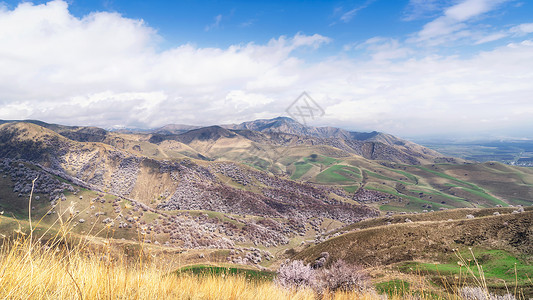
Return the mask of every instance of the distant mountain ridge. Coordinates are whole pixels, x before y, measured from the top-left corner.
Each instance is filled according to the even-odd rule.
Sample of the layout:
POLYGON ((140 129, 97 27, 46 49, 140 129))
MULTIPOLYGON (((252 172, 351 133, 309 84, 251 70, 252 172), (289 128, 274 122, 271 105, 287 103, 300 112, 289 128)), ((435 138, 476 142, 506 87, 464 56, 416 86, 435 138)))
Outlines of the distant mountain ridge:
POLYGON ((207 127, 196 128, 182 125, 168 125, 153 131, 151 141, 159 143, 165 140, 174 140, 188 145, 214 159, 223 157, 231 160, 230 156, 222 156, 215 150, 221 148, 223 143, 226 152, 231 151, 231 144, 250 144, 248 148, 262 148, 256 144, 265 145, 282 146, 307 145, 312 146, 323 145, 333 147, 345 152, 362 156, 372 160, 381 160, 411 164, 415 164, 454 161, 435 151, 396 137, 392 135, 375 131, 371 132, 354 132, 334 127, 317 127, 304 125, 288 117, 279 117, 271 119, 262 119, 235 124, 216 125, 207 127), (224 139, 234 139, 231 143, 224 139), (193 128, 187 132, 185 128, 193 128))
POLYGON ((394 136, 376 131, 368 132, 359 132, 349 131, 341 128, 326 126, 328 127, 317 127, 304 125, 289 117, 277 117, 272 119, 261 119, 243 122, 239 124, 226 124, 202 126, 182 124, 168 124, 158 128, 152 129, 128 129, 110 130, 125 133, 147 133, 169 135, 181 134, 189 131, 216 126, 231 130, 248 130, 261 132, 265 133, 270 132, 282 133, 321 138, 333 138, 352 139, 364 141, 379 141, 384 142, 394 136))
MULTIPOLYGON (((302 145, 314 146, 321 145, 333 147, 345 152, 362 156, 367 159, 389 161, 410 164, 419 164, 439 162, 457 162, 458 160, 447 157, 433 150, 388 134, 375 131, 369 132, 354 132, 334 127, 317 127, 304 125, 288 117, 279 117, 271 119, 262 119, 235 124, 215 125, 203 127, 191 125, 171 124, 155 129, 138 131, 132 130, 119 130, 114 134, 137 134, 148 137, 150 143, 160 144, 166 141, 175 141, 191 147, 196 152, 190 157, 197 158, 226 159, 232 160, 229 156, 221 156, 218 150, 223 146, 225 152, 231 152, 232 144, 251 149, 264 148, 259 145, 289 146, 302 145)), ((67 138, 81 142, 101 142, 115 145, 117 138, 109 133, 114 132, 95 127, 69 126, 50 124, 40 121, 31 120, 23 122, 32 123, 54 131, 67 138)), ((22 121, 0 121, 5 123, 22 121)))
POLYGON ((326 126, 328 127, 317 127, 302 124, 291 118, 287 117, 278 117, 271 119, 261 119, 245 122, 238 124, 227 124, 208 126, 204 127, 198 126, 175 124, 170 124, 151 131, 152 133, 163 134, 180 134, 189 131, 204 128, 210 128, 216 126, 231 130, 247 130, 265 133, 280 133, 319 138, 326 139, 337 139, 352 140, 374 142, 379 142, 390 145, 402 145, 409 141, 398 138, 392 135, 376 131, 368 132, 361 132, 349 131, 341 128, 326 126))
POLYGON ((370 133, 352 132, 340 128, 332 127, 317 127, 304 125, 288 117, 278 117, 273 119, 261 119, 253 121, 244 122, 240 124, 222 125, 222 127, 230 129, 242 130, 245 129, 262 132, 275 132, 324 138, 340 138, 347 139, 368 140, 381 134, 375 131, 370 133))

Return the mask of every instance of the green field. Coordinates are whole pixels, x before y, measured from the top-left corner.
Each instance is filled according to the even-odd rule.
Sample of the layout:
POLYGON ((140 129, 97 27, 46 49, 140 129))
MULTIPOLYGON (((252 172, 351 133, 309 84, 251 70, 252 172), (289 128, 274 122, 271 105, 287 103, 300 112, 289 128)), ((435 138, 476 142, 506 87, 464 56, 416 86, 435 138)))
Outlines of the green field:
POLYGON ((331 185, 336 185, 349 193, 354 193, 360 188, 380 191, 398 197, 397 199, 389 199, 387 203, 382 203, 381 210, 410 211, 422 212, 424 210, 443 208, 466 207, 492 207, 498 205, 506 206, 510 204, 527 206, 533 204, 533 169, 519 168, 497 163, 485 163, 479 164, 467 163, 461 164, 439 163, 423 165, 408 165, 401 163, 379 162, 356 157, 337 156, 330 150, 314 148, 310 151, 302 149, 300 156, 294 152, 279 160, 281 166, 285 166, 291 180, 306 180, 312 183, 331 185))
POLYGON ((379 283, 375 286, 378 293, 382 294, 386 294, 390 296, 394 295, 397 296, 401 296, 408 292, 410 288, 410 283, 402 280, 397 279, 393 280, 379 283))
POLYGON ((346 192, 350 193, 354 193, 360 186, 352 185, 348 186, 342 186, 342 187, 346 192))
POLYGON ((295 169, 294 173, 291 175, 291 179, 294 180, 296 180, 303 176, 306 173, 312 168, 312 165, 310 163, 302 162, 296 162, 295 164, 294 162, 295 169))
POLYGON ((467 250, 462 251, 456 255, 451 256, 448 263, 441 263, 437 264, 433 263, 407 262, 399 266, 399 270, 406 273, 417 272, 430 275, 451 277, 460 276, 474 280, 473 276, 479 279, 481 275, 480 271, 481 269, 489 287, 498 288, 507 286, 512 288, 516 285, 523 287, 531 286, 531 279, 533 276, 533 265, 522 260, 503 250, 496 250, 474 249, 473 252, 474 256, 467 250), (481 268, 476 267, 478 263, 481 268), (460 260, 459 256, 464 258, 460 260))
POLYGON ((316 164, 320 164, 326 166, 332 165, 334 163, 338 162, 338 160, 334 158, 322 155, 313 154, 308 157, 304 157, 303 160, 306 162, 316 164))
POLYGON ((333 183, 352 182, 358 180, 356 179, 361 179, 360 170, 356 167, 344 165, 333 165, 316 176, 316 181, 323 183, 333 183))
POLYGON ((277 273, 270 271, 263 271, 254 269, 235 267, 225 267, 210 265, 198 264, 184 267, 175 272, 175 274, 183 274, 206 275, 240 275, 252 280, 266 280, 270 281, 274 279, 277 273))

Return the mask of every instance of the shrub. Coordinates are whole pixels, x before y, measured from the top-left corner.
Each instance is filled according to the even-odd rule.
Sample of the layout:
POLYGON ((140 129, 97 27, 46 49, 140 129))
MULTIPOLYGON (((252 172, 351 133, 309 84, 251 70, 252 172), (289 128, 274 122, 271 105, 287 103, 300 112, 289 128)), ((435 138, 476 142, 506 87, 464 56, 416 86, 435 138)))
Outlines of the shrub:
POLYGON ((305 265, 302 261, 297 260, 295 261, 287 261, 281 265, 277 272, 276 283, 281 286, 285 288, 292 289, 297 289, 307 287, 313 287, 315 284, 316 276, 315 272, 309 265, 305 265))
POLYGON ((492 294, 480 287, 463 287, 459 292, 460 295, 462 299, 467 300, 516 300, 516 299, 513 295, 509 294, 503 295, 504 296, 496 295, 492 294))
MULTIPOLYGON (((327 269, 313 269, 310 265, 306 265, 301 261, 295 261, 285 262, 278 270, 278 274, 276 279, 276 283, 284 288, 295 289, 309 287, 319 293, 341 291, 345 292, 356 291, 367 291, 371 289, 371 285, 369 280, 369 276, 365 273, 361 267, 349 264, 342 260, 338 260, 327 269)), ((321 254, 322 258, 326 255, 321 254)))
POLYGON ((319 272, 318 277, 319 286, 321 290, 338 291, 363 291, 369 289, 371 285, 370 286, 369 276, 365 273, 361 267, 349 264, 342 260, 338 260, 328 269, 323 269, 319 272))

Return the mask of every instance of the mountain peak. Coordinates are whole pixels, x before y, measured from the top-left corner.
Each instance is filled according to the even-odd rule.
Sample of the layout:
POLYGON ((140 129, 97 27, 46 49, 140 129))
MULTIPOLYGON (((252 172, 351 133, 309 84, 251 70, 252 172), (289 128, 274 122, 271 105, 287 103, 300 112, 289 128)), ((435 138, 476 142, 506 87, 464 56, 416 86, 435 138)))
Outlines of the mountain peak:
POLYGON ((274 121, 284 121, 292 123, 298 123, 297 121, 289 117, 282 116, 278 116, 280 117, 277 117, 269 120, 274 121))
POLYGON ((189 143, 194 140, 213 140, 215 141, 221 138, 232 138, 236 136, 236 134, 232 132, 227 129, 217 125, 212 125, 214 126, 210 126, 191 130, 179 135, 181 141, 185 143, 189 143))

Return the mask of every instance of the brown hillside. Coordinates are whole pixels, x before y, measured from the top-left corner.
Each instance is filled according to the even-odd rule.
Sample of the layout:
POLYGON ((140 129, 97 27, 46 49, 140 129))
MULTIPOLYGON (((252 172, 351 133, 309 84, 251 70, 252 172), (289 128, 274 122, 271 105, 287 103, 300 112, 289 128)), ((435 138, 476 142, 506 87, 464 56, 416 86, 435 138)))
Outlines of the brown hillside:
MULTIPOLYGON (((437 261, 457 248, 479 246, 494 249, 501 249, 520 254, 533 254, 533 211, 529 210, 522 213, 501 215, 449 221, 425 221, 379 226, 350 232, 328 240, 315 246, 310 247, 297 254, 295 258, 311 262, 318 258, 322 252, 329 252, 332 261, 343 259, 349 262, 364 265, 386 265, 404 261, 417 260, 426 260, 437 261)), ((462 211, 466 215, 468 211, 462 211)))

